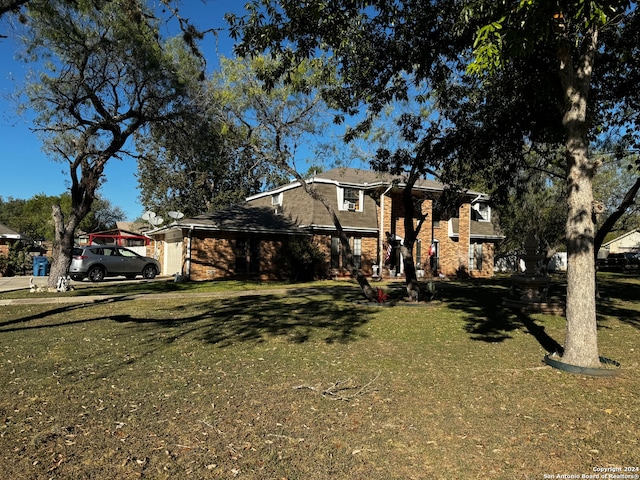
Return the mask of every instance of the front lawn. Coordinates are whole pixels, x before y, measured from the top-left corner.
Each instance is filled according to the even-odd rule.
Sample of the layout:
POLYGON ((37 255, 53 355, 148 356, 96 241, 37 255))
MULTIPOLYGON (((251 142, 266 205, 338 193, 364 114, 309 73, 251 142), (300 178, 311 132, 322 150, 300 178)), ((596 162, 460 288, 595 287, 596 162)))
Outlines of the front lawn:
POLYGON ((0 319, 0 464, 4 479, 172 479, 176 478, 301 479, 541 479, 548 475, 590 475, 596 467, 640 467, 638 438, 640 411, 639 346, 640 280, 610 274, 601 278, 600 353, 623 364, 616 378, 593 378, 554 370, 541 362, 545 353, 564 343, 564 318, 551 316, 517 316, 499 306, 507 288, 504 281, 441 284, 435 300, 429 304, 376 307, 359 303, 360 294, 353 284, 318 283, 287 287, 287 292, 262 290, 238 297, 219 298, 188 294, 147 300, 118 297, 89 305, 22 305, 3 307, 0 319))

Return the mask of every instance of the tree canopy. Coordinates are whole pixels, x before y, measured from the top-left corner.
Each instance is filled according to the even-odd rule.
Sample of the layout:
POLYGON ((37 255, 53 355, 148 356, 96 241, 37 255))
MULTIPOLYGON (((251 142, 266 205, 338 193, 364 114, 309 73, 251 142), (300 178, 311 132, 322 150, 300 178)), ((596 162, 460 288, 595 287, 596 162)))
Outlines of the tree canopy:
MULTIPOLYGON (((593 199, 592 182, 599 163, 590 153, 598 142, 615 138, 615 144, 637 149, 638 91, 630 86, 637 84, 639 67, 638 17, 630 2, 571 1, 558 4, 533 0, 515 3, 479 0, 422 2, 406 1, 273 2, 254 0, 245 19, 231 18, 242 41, 237 50, 242 53, 271 51, 284 58, 275 74, 287 74, 301 59, 326 55, 332 59, 325 64, 336 70, 337 81, 322 93, 349 115, 364 106, 369 114, 354 133, 368 130, 372 117, 396 100, 420 99, 415 86, 426 81, 437 98, 437 109, 445 125, 437 142, 428 144, 435 155, 427 157, 444 177, 465 184, 475 176, 485 177, 486 184, 505 199, 514 179, 523 179, 523 169, 532 167, 529 155, 534 152, 541 161, 536 167, 542 171, 560 170, 565 177, 568 215, 565 227, 569 259, 565 361, 587 367, 599 364, 596 340, 593 199), (566 152, 562 158, 551 154, 559 148, 566 152)), ((428 137, 422 135, 414 140, 417 146, 428 137)))
MULTIPOLYGON (((48 196, 40 193, 28 199, 0 198, 0 222, 35 241, 43 240, 52 241, 55 236, 53 220, 51 214, 53 205, 60 205, 65 214, 69 213, 71 206, 71 200, 69 192, 58 196, 48 196)), ((93 232, 110 229, 116 227, 116 222, 125 220, 125 213, 118 207, 112 205, 110 201, 98 196, 92 206, 92 211, 78 224, 78 229, 87 232, 93 232)))
POLYGON ((73 2, 48 0, 30 0, 26 7, 24 40, 27 60, 38 60, 43 68, 36 79, 26 86, 28 105, 35 113, 35 131, 41 136, 46 153, 67 165, 69 174, 71 205, 67 214, 58 204, 53 207, 55 230, 53 263, 49 283, 56 283, 57 277, 65 275, 71 256, 74 231, 90 210, 103 177, 105 165, 110 159, 121 158, 130 152, 132 135, 153 123, 170 121, 188 111, 191 101, 188 88, 192 81, 193 61, 186 61, 190 53, 177 54, 175 49, 167 49, 159 33, 159 22, 142 1, 81 0, 73 2))

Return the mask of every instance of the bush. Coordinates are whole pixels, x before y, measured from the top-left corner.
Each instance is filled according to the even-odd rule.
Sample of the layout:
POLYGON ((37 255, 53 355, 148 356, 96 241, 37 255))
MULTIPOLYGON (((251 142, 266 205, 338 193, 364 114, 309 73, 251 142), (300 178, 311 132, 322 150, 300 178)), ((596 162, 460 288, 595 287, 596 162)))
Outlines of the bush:
POLYGON ((20 242, 16 242, 11 244, 7 255, 0 256, 0 276, 7 276, 24 275, 32 269, 33 261, 32 257, 28 253, 29 249, 20 242))
POLYGON ((284 241, 276 256, 275 261, 282 277, 294 281, 308 281, 325 277, 328 263, 326 257, 314 243, 309 238, 290 238, 284 241))

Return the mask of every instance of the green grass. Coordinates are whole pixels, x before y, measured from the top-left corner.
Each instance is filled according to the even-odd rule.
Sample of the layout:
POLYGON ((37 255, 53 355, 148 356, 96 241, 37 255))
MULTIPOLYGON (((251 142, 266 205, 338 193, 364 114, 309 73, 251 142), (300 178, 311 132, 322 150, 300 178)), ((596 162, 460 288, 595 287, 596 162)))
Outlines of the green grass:
MULTIPOLYGON (((73 282, 74 290, 65 293, 64 296, 116 295, 134 295, 154 293, 172 293, 176 294, 193 293, 238 292, 248 290, 267 290, 290 287, 290 283, 282 282, 236 281, 231 280, 203 282, 175 283, 172 279, 159 278, 151 281, 144 280, 126 281, 121 278, 116 278, 97 283, 85 282, 73 282)), ((31 298, 56 298, 61 295, 56 292, 31 292, 26 287, 25 289, 0 292, 0 300, 31 298)), ((36 279, 37 285, 45 286, 46 278, 36 279)), ((299 287, 310 284, 300 284, 299 287)))
MULTIPOLYGON (((601 278, 600 353, 623 364, 616 378, 597 378, 560 372, 542 364, 543 355, 564 341, 564 318, 551 316, 516 316, 499 305, 509 286, 506 280, 442 283, 435 301, 428 304, 381 307, 360 304, 358 288, 351 283, 287 285, 288 291, 264 289, 236 297, 189 295, 205 286, 186 285, 182 296, 148 300, 120 297, 89 305, 23 305, 4 307, 0 319, 0 463, 4 478, 125 479, 135 478, 366 479, 542 478, 546 474, 590 474, 597 466, 640 466, 638 435, 640 418, 639 341, 640 283, 636 278, 608 275, 601 278)), ((237 291, 256 287, 223 282, 237 291)), ((384 285, 398 296, 400 285, 384 285)))

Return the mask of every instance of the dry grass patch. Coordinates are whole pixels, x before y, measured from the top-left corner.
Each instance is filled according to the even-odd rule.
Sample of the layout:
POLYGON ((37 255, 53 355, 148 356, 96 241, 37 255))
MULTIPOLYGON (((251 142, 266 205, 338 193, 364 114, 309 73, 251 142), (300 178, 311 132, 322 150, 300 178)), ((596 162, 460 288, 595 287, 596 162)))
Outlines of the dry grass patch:
POLYGON ((609 298, 609 312, 601 318, 600 340, 602 353, 624 364, 619 377, 602 379, 571 375, 542 365, 547 339, 563 343, 564 319, 539 316, 524 319, 499 309, 502 285, 449 285, 436 302, 423 306, 370 307, 355 304, 356 287, 325 288, 320 284, 285 295, 264 293, 245 297, 204 299, 199 297, 116 301, 84 306, 6 306, 0 320, 0 380, 4 386, 0 398, 0 462, 6 478, 129 478, 360 479, 543 478, 544 474, 589 474, 595 466, 639 466, 638 325, 615 314, 637 308, 633 300, 609 298))

